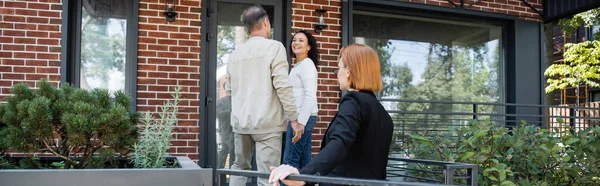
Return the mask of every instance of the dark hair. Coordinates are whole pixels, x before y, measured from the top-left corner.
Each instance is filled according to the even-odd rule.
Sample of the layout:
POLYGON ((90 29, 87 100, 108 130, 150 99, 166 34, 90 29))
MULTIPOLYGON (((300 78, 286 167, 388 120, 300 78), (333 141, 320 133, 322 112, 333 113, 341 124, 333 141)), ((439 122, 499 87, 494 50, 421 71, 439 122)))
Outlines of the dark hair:
POLYGON ((268 15, 266 11, 260 6, 255 5, 248 8, 244 10, 241 16, 241 20, 245 26, 248 32, 252 32, 256 29, 260 29, 264 20, 266 20, 263 18, 267 17, 268 19, 268 15))
MULTIPOLYGON (((316 68, 318 65, 319 51, 317 46, 317 42, 314 36, 307 31, 305 30, 301 30, 297 32, 292 36, 292 40, 290 44, 290 49, 292 49, 293 38, 297 35, 296 34, 302 33, 303 34, 307 37, 308 41, 308 45, 310 46, 310 50, 308 52, 308 58, 310 58, 313 62, 316 68)), ((291 56, 295 58, 296 57, 293 51, 294 50, 290 50, 291 56)))

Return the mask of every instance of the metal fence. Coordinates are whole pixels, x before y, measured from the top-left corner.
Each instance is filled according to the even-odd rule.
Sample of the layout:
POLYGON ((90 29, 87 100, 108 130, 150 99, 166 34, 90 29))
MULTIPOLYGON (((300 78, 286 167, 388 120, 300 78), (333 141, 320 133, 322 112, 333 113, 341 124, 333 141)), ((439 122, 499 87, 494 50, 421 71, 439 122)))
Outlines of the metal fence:
MULTIPOLYGON (((287 179, 292 180, 302 181, 314 183, 330 184, 337 185, 346 185, 369 186, 437 186, 442 184, 427 183, 423 183, 400 181, 388 181, 380 180, 358 179, 352 178, 330 177, 323 176, 303 175, 292 175, 287 177, 287 179)), ((219 177, 218 180, 218 185, 223 186, 228 186, 227 175, 231 175, 244 176, 250 178, 255 177, 269 179, 269 173, 264 173, 256 171, 235 170, 227 169, 218 169, 217 173, 219 177)), ((444 185, 450 185, 449 183, 444 185)))
POLYGON ((470 164, 438 161, 401 158, 390 158, 388 163, 387 176, 389 180, 402 180, 415 182, 415 181, 431 183, 438 183, 448 185, 478 185, 478 165, 470 164))
POLYGON ((438 101, 409 100, 393 99, 380 99, 383 105, 387 107, 387 111, 391 114, 395 125, 394 133, 395 143, 391 150, 393 152, 403 152, 402 145, 407 139, 407 135, 414 134, 428 135, 434 133, 441 133, 448 132, 450 127, 457 127, 466 126, 474 120, 494 122, 497 126, 513 127, 519 125, 523 122, 543 128, 557 129, 561 131, 568 131, 575 132, 600 125, 600 103, 586 103, 579 106, 567 105, 544 105, 476 102, 438 101))

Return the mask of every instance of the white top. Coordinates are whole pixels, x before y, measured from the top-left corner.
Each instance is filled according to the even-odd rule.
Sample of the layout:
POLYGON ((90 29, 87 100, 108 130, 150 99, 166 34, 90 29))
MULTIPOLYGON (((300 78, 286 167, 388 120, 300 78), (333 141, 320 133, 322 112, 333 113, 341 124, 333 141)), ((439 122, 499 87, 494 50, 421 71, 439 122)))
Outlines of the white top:
POLYGON ((310 116, 316 116, 318 112, 317 97, 316 98, 317 88, 317 81, 318 73, 313 61, 309 58, 305 58, 305 59, 297 63, 292 69, 289 75, 291 83, 293 87, 295 102, 297 106, 298 116, 298 122, 305 126, 310 116))

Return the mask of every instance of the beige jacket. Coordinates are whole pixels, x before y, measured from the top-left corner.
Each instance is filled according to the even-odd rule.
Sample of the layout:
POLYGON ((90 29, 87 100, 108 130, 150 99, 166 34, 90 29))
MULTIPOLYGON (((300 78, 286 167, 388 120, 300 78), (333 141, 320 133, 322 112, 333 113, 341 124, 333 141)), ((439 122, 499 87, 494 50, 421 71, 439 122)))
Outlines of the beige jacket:
POLYGON ((289 66, 287 59, 285 47, 280 42, 260 37, 251 37, 245 44, 237 49, 229 56, 227 64, 227 83, 225 88, 228 94, 232 96, 231 124, 233 128, 233 132, 243 134, 262 134, 285 131, 287 126, 286 117, 290 120, 297 120, 298 115, 296 109, 292 86, 288 77, 289 66))

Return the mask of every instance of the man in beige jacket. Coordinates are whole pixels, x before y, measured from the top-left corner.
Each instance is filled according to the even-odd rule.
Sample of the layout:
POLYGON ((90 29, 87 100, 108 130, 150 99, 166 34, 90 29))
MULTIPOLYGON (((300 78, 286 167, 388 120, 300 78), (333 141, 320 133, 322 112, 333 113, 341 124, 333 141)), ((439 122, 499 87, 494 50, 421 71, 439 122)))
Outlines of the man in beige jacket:
MULTIPOLYGON (((261 172, 269 172, 269 166, 276 166, 280 164, 282 148, 282 133, 286 130, 287 124, 286 119, 288 119, 295 130, 294 138, 300 138, 303 127, 297 121, 297 114, 293 91, 288 75, 289 66, 287 60, 287 53, 285 48, 280 42, 269 39, 271 27, 266 11, 258 6, 253 6, 242 12, 242 20, 251 37, 240 47, 230 54, 228 61, 226 90, 232 99, 231 122, 234 134, 235 152, 235 160, 231 169, 244 170, 251 170, 251 160, 253 149, 256 144, 256 159, 257 169, 261 172)), ((232 176, 230 182, 231 186, 246 186, 247 177, 232 176)), ((265 186, 269 184, 266 179, 258 179, 259 185, 265 186)))

